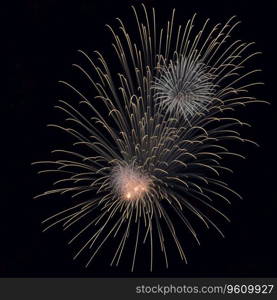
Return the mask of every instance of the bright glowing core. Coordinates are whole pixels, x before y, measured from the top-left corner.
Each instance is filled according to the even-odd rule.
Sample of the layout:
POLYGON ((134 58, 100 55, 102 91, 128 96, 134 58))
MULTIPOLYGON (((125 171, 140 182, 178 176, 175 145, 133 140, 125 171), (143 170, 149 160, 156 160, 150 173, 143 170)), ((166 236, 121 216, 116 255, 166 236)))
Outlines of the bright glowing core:
POLYGON ((117 191, 122 199, 129 200, 137 200, 143 198, 149 190, 150 186, 150 180, 147 176, 136 170, 132 167, 123 167, 119 166, 121 167, 117 167, 114 173, 114 184, 117 191))

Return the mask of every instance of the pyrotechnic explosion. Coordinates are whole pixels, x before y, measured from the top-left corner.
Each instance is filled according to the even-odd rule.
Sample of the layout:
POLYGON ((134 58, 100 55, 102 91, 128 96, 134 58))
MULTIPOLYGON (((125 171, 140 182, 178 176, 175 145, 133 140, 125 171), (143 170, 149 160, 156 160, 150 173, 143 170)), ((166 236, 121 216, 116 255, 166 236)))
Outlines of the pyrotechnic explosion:
POLYGON ((266 102, 248 95, 248 88, 261 83, 248 81, 248 77, 259 70, 245 71, 248 60, 259 53, 248 52, 252 44, 231 39, 231 34, 239 22, 233 17, 224 25, 209 26, 208 19, 196 33, 194 28, 195 16, 183 26, 174 25, 175 9, 165 28, 157 28, 155 9, 148 10, 142 5, 142 20, 134 7, 133 11, 137 25, 137 34, 131 34, 119 18, 119 32, 108 26, 114 38, 113 47, 121 67, 120 71, 114 69, 97 50, 93 59, 84 52, 79 51, 90 67, 74 65, 96 92, 93 99, 68 82, 61 82, 80 98, 79 106, 61 99, 56 107, 66 114, 66 120, 60 125, 50 125, 71 135, 75 140, 75 151, 65 149, 53 150, 58 159, 36 162, 46 167, 40 172, 60 174, 60 179, 54 182, 55 187, 38 196, 69 194, 75 199, 75 205, 45 220, 45 230, 61 223, 66 230, 76 225, 79 229, 69 243, 86 237, 82 247, 76 252, 75 259, 87 248, 90 252, 87 267, 109 239, 118 240, 118 246, 111 250, 111 265, 118 265, 131 235, 136 237, 132 245, 128 244, 128 251, 133 251, 131 269, 134 270, 137 253, 144 243, 150 244, 149 263, 152 272, 154 258, 153 241, 158 242, 167 268, 169 260, 167 249, 173 243, 182 260, 187 261, 183 247, 184 241, 177 235, 174 214, 181 220, 189 233, 200 243, 190 216, 195 215, 207 228, 213 227, 223 236, 222 232, 212 220, 213 212, 230 221, 227 217, 214 206, 217 201, 224 201, 229 204, 228 195, 240 196, 221 179, 226 171, 232 171, 221 164, 226 155, 242 156, 229 150, 223 142, 229 140, 255 143, 240 136, 238 130, 240 126, 250 125, 228 116, 228 112, 250 103, 266 102))

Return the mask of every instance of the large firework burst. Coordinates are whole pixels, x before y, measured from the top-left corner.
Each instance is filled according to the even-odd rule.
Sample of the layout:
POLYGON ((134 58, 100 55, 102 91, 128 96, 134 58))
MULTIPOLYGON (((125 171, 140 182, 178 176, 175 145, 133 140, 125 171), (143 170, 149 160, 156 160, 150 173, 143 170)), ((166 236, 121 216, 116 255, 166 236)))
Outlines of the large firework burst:
POLYGON ((168 268, 167 248, 172 239, 182 260, 186 261, 182 240, 177 235, 172 214, 176 214, 199 244, 199 239, 190 218, 194 214, 207 228, 213 227, 223 236, 222 232, 211 219, 213 211, 229 221, 227 217, 214 206, 213 200, 217 199, 229 203, 228 194, 240 196, 218 177, 222 171, 232 171, 219 163, 225 155, 242 156, 227 149, 224 140, 252 142, 239 136, 237 127, 248 124, 227 115, 228 111, 252 102, 264 102, 247 95, 247 88, 260 82, 246 82, 247 77, 259 70, 244 71, 245 63, 258 53, 247 54, 252 43, 245 43, 238 40, 231 40, 230 35, 239 22, 232 18, 225 24, 209 27, 208 19, 198 32, 194 32, 195 16, 183 26, 174 26, 174 10, 165 28, 157 29, 155 10, 148 12, 143 5, 142 21, 138 16, 137 10, 133 8, 137 26, 137 35, 131 36, 119 18, 119 32, 108 26, 114 38, 113 47, 121 66, 120 72, 115 72, 99 52, 95 52, 96 59, 91 59, 84 51, 79 51, 88 63, 92 71, 79 65, 74 65, 94 88, 94 99, 67 82, 62 82, 80 98, 79 106, 60 100, 57 107, 68 116, 62 125, 50 125, 69 133, 75 140, 76 151, 62 149, 53 151, 60 158, 34 163, 48 166, 41 173, 58 173, 61 177, 54 185, 60 185, 36 197, 68 193, 78 202, 73 206, 45 220, 45 230, 61 222, 65 230, 78 225, 79 229, 69 243, 85 237, 83 245, 76 253, 75 259, 86 249, 91 249, 87 266, 110 238, 119 243, 111 253, 111 264, 118 264, 130 236, 135 236, 134 244, 128 246, 128 251, 132 250, 131 270, 134 269, 137 252, 142 244, 148 242, 150 246, 150 271, 153 266, 153 240, 157 240, 168 268))

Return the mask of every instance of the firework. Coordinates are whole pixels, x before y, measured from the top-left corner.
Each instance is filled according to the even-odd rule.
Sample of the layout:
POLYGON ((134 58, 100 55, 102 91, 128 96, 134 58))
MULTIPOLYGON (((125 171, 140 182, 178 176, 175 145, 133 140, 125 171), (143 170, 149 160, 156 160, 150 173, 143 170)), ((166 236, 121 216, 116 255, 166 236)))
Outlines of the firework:
POLYGON ((221 165, 222 159, 226 155, 242 156, 227 149, 224 140, 231 140, 255 143, 240 136, 236 128, 247 124, 226 114, 239 106, 264 101, 248 96, 247 89, 260 82, 247 82, 248 77, 259 70, 243 71, 247 61, 258 53, 246 54, 252 43, 245 43, 238 40, 231 40, 230 35, 238 24, 233 17, 226 24, 209 27, 208 19, 197 33, 194 29, 195 16, 183 26, 174 26, 175 10, 165 28, 159 29, 156 25, 155 9, 149 12, 142 6, 142 21, 138 16, 137 10, 132 8, 137 24, 137 35, 131 36, 122 21, 118 19, 120 33, 108 26, 114 38, 113 46, 121 67, 120 72, 110 69, 109 64, 99 52, 95 52, 96 59, 91 59, 84 51, 79 51, 90 67, 75 66, 94 89, 95 96, 93 100, 71 84, 63 81, 80 99, 78 107, 61 99, 56 107, 68 115, 63 125, 50 125, 66 132, 74 138, 76 150, 59 149, 52 152, 61 158, 35 163, 47 166, 40 173, 57 173, 62 177, 53 183, 56 187, 38 196, 62 194, 71 194, 77 204, 45 220, 45 230, 62 223, 64 229, 79 228, 69 243, 85 239, 82 247, 76 252, 75 259, 85 250, 90 249, 87 267, 109 239, 114 239, 118 244, 111 253, 111 265, 118 265, 127 244, 132 251, 131 271, 134 270, 137 252, 146 243, 150 244, 149 263, 152 272, 155 248, 153 240, 158 241, 167 268, 169 259, 167 253, 168 245, 174 243, 182 261, 187 261, 182 240, 177 236, 173 214, 177 216, 198 243, 198 237, 190 218, 193 214, 208 228, 213 227, 223 236, 221 231, 211 218, 214 212, 229 222, 228 218, 213 205, 215 199, 229 203, 229 194, 241 197, 219 178, 222 172, 231 170, 221 165), (135 236, 133 245, 128 244, 130 235, 135 236))
POLYGON ((156 91, 154 96, 161 108, 170 114, 177 115, 179 118, 184 117, 187 122, 197 114, 204 110, 213 100, 214 96, 214 92, 216 85, 213 83, 212 76, 208 71, 206 66, 203 62, 194 61, 190 62, 186 56, 182 55, 181 58, 177 58, 175 62, 171 61, 167 67, 166 63, 161 69, 160 74, 153 86, 156 91))

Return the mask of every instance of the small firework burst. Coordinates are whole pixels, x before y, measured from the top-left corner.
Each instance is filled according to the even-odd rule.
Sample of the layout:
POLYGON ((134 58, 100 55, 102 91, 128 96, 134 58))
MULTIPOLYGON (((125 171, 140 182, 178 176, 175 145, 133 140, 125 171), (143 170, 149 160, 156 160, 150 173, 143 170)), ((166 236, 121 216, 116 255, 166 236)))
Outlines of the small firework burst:
POLYGON ((200 61, 194 60, 182 55, 180 57, 176 54, 176 59, 168 64, 164 63, 161 68, 159 75, 155 80, 153 87, 155 91, 154 97, 162 109, 171 115, 177 115, 178 118, 183 117, 188 121, 196 115, 205 110, 208 105, 212 102, 215 95, 216 86, 213 82, 215 76, 209 73, 209 69, 205 64, 200 61))
POLYGON ((75 259, 87 248, 91 254, 86 265, 89 265, 110 238, 119 242, 111 252, 111 265, 118 265, 131 235, 136 237, 134 244, 127 247, 134 250, 131 266, 133 272, 139 247, 148 242, 150 246, 150 268, 152 272, 154 257, 154 240, 158 241, 167 268, 169 259, 167 252, 169 241, 173 242, 182 260, 187 262, 182 241, 177 234, 172 213, 176 215, 198 244, 198 237, 190 217, 195 216, 208 228, 213 227, 223 236, 222 232, 212 220, 213 212, 230 221, 227 217, 214 206, 215 199, 229 203, 228 194, 240 196, 218 177, 225 171, 232 171, 220 164, 226 155, 242 156, 229 150, 223 142, 229 140, 255 143, 241 137, 237 130, 238 126, 249 125, 239 120, 225 115, 229 111, 249 103, 265 102, 247 95, 247 88, 261 83, 257 82, 244 83, 245 78, 259 70, 242 73, 246 62, 258 53, 244 54, 252 44, 229 40, 232 30, 239 24, 232 18, 223 26, 217 25, 207 30, 208 19, 199 32, 193 33, 194 16, 185 26, 174 27, 174 10, 166 28, 157 29, 154 8, 151 17, 143 5, 144 22, 139 19, 137 11, 133 8, 138 30, 138 39, 133 41, 122 21, 119 19, 121 36, 109 26, 114 38, 114 49, 122 68, 117 76, 100 53, 96 51, 96 61, 83 52, 79 51, 93 69, 93 74, 80 65, 74 65, 95 89, 96 96, 93 100, 68 82, 61 82, 80 98, 78 107, 60 99, 58 107, 68 116, 62 125, 51 125, 66 132, 74 138, 76 150, 61 149, 52 151, 59 158, 35 163, 49 166, 40 172, 60 174, 61 178, 54 183, 55 187, 38 196, 69 194, 78 202, 73 206, 44 220, 45 230, 62 223, 64 229, 79 228, 69 243, 85 239, 82 247, 76 252, 75 259))

